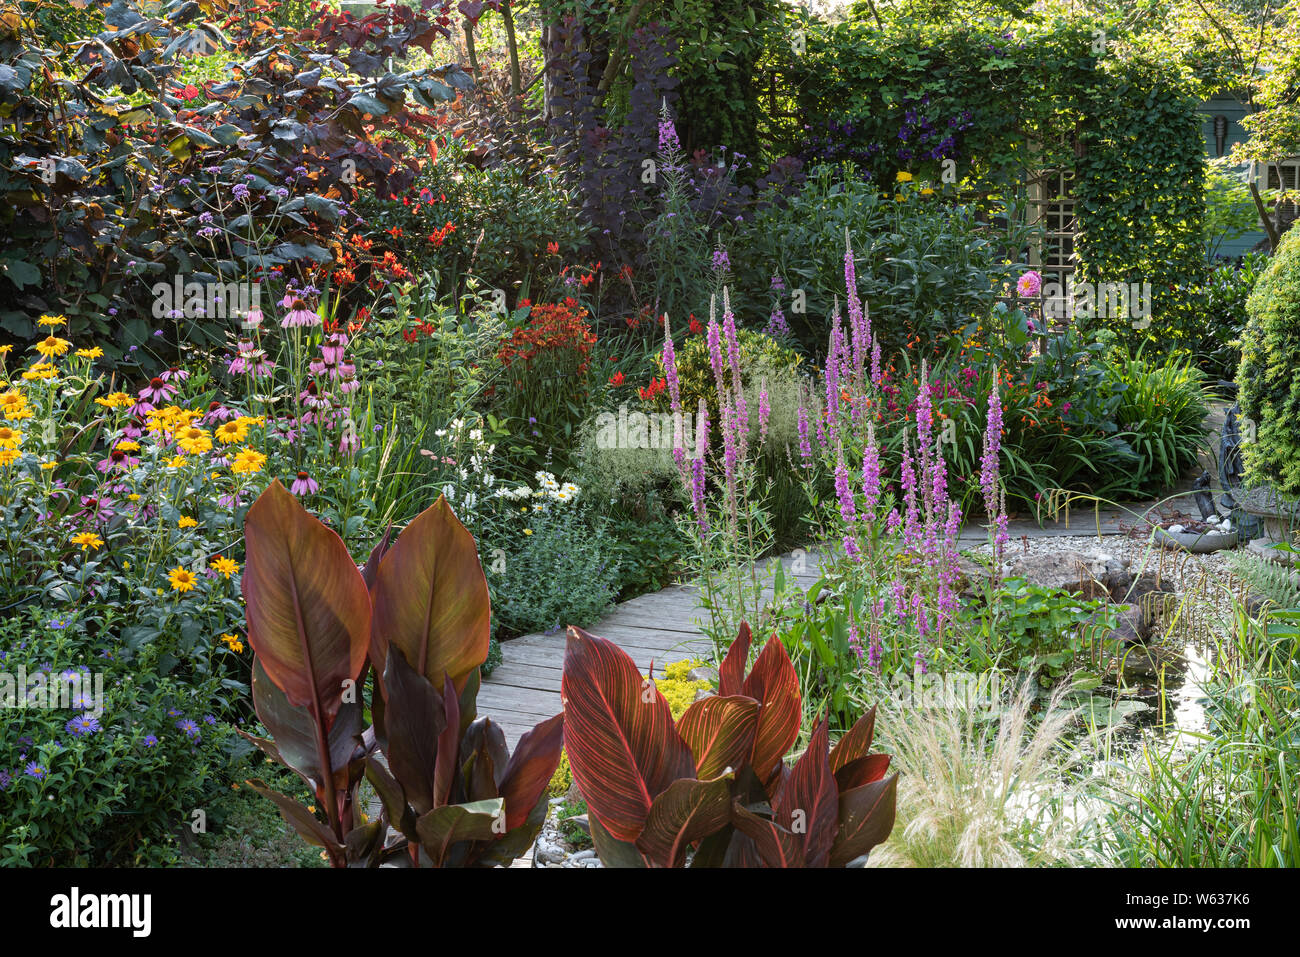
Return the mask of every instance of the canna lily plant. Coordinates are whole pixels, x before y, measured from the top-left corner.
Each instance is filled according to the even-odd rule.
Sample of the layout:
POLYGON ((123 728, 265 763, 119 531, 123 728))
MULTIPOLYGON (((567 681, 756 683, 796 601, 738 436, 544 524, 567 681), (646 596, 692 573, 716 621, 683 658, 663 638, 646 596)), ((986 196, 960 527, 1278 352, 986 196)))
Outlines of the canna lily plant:
POLYGON ((246 736, 268 756, 297 773, 312 790, 325 818, 257 780, 248 783, 275 803, 286 821, 306 840, 323 848, 334 866, 490 866, 512 861, 531 844, 546 817, 546 788, 558 764, 563 740, 563 714, 544 721, 523 736, 512 756, 500 726, 475 712, 480 668, 488 653, 490 605, 487 586, 473 538, 442 498, 415 518, 390 545, 388 534, 374 547, 364 568, 358 569, 338 535, 309 514, 277 480, 250 506, 245 523, 247 555, 243 580, 249 642, 255 653, 252 688, 255 710, 272 737, 246 736), (371 821, 361 816, 356 795, 364 776, 380 797, 382 812, 371 821), (363 691, 372 669, 375 680, 366 724, 363 691))
POLYGON ((745 674, 752 636, 744 623, 720 666, 718 694, 694 702, 674 724, 668 703, 627 654, 610 641, 570 627, 562 678, 565 750, 576 781, 588 806, 591 835, 605 866, 681 867, 694 846, 691 867, 841 867, 864 861, 870 849, 887 838, 894 824, 897 774, 886 778, 890 756, 870 753, 875 721, 874 707, 830 748, 827 719, 819 721, 803 754, 789 767, 783 757, 799 736, 801 707, 797 675, 780 640, 773 636, 745 674))

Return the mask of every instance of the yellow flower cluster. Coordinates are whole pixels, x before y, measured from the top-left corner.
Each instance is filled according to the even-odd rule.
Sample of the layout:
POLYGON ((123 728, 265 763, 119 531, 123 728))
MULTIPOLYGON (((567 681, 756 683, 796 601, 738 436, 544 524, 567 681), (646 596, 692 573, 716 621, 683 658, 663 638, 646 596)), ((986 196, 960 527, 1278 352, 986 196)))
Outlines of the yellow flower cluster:
POLYGON ((170 571, 168 575, 168 579, 174 592, 187 592, 193 590, 196 580, 194 574, 189 570, 178 566, 170 571))
POLYGON ((37 362, 31 366, 28 370, 22 373, 22 378, 26 381, 45 381, 53 379, 57 376, 57 371, 53 365, 45 362, 37 362))
POLYGON ((231 651, 237 653, 241 653, 245 647, 242 642, 236 635, 225 633, 220 636, 220 640, 231 651))
POLYGON ((95 403, 109 409, 117 409, 126 408, 132 405, 134 401, 131 396, 126 393, 118 391, 111 393, 107 396, 94 398, 95 403))
POLYGON ((239 571, 239 565, 231 559, 221 556, 217 556, 210 562, 209 567, 223 576, 228 581, 231 576, 239 571))
POLYGON ((203 415, 200 411, 183 409, 177 406, 173 405, 160 409, 155 409, 146 413, 147 423, 146 427, 150 434, 157 435, 165 435, 172 434, 189 427, 203 415))
POLYGON ((232 473, 239 475, 252 474, 261 470, 267 459, 266 455, 255 450, 243 447, 233 458, 230 466, 232 473))
POLYGON ((70 341, 49 334, 44 340, 37 342, 34 348, 43 356, 48 359, 60 356, 67 352, 71 345, 70 341))
POLYGON ((26 397, 20 390, 11 389, 0 394, 0 413, 6 420, 15 422, 30 418, 34 415, 26 397))
POLYGON ((667 701, 674 719, 679 718, 695 699, 697 692, 711 687, 710 682, 705 680, 691 680, 689 671, 703 664, 699 661, 688 660, 673 663, 666 666, 664 670, 664 677, 655 681, 656 686, 667 701))
POLYGON ((89 549, 98 550, 104 543, 102 539, 97 535, 93 533, 85 532, 72 537, 70 541, 72 544, 80 546, 83 552, 89 549))

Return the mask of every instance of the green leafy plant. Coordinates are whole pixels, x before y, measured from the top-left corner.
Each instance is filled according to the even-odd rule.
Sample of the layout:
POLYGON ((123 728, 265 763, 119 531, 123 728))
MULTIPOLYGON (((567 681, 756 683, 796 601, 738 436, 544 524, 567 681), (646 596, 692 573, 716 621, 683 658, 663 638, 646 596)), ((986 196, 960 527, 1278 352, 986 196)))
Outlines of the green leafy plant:
POLYGON ((475 711, 480 667, 489 652, 489 607, 487 587, 473 539, 442 499, 416 517, 390 545, 386 534, 360 571, 336 534, 309 515, 277 481, 249 509, 245 527, 248 561, 243 579, 250 642, 255 652, 253 696, 257 713, 273 738, 248 737, 271 758, 298 773, 313 791, 325 818, 256 780, 249 783, 275 803, 289 824, 309 842, 323 847, 333 865, 488 866, 509 861, 523 852, 541 827, 546 811, 546 788, 561 757, 563 715, 556 715, 525 734, 511 756, 500 727, 475 711), (363 773, 380 796, 384 813, 372 821, 358 820, 357 791, 363 773), (372 667, 376 677, 370 711, 374 724, 363 726, 362 689, 372 667), (390 824, 401 836, 389 842, 390 824))
POLYGON ((1035 585, 1023 579, 1007 578, 990 594, 988 610, 972 616, 970 624, 977 631, 972 640, 982 649, 988 663, 1002 662, 1018 670, 1040 670, 1053 679, 1060 678, 1075 667, 1078 661, 1094 652, 1094 637, 1103 631, 1098 625, 1099 613, 1104 621, 1104 601, 1082 599, 1068 591, 1035 585))
POLYGON ((608 608, 615 594, 619 568, 605 546, 605 525, 597 516, 580 514, 576 508, 533 512, 522 546, 506 557, 504 570, 494 583, 498 598, 496 610, 503 628, 518 634, 563 628, 568 623, 591 624, 608 608))
POLYGON ((1288 231, 1247 301, 1248 322, 1242 334, 1242 359, 1237 378, 1242 414, 1255 422, 1255 440, 1244 445, 1244 458, 1248 477, 1271 482, 1282 495, 1300 495, 1300 380, 1295 371, 1300 368, 1300 231, 1288 231))
POLYGON ((571 627, 561 683, 566 704, 565 747, 578 785, 588 805, 593 841, 604 865, 624 867, 684 867, 689 847, 695 845, 692 867, 719 866, 819 867, 847 865, 865 856, 892 829, 897 776, 886 777, 889 755, 869 753, 874 730, 874 708, 830 749, 827 721, 818 722, 805 751, 791 767, 783 759, 799 735, 801 711, 797 676, 779 639, 771 638, 746 675, 751 636, 744 624, 719 669, 718 694, 694 702, 674 724, 667 700, 616 644, 571 627))

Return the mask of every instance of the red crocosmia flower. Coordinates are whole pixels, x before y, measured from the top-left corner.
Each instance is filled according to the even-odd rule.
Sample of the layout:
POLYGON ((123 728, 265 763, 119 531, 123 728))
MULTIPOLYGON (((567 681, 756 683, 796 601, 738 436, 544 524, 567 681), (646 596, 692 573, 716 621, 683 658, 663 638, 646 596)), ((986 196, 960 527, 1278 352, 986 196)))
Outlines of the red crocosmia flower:
POLYGON ((699 321, 695 319, 692 314, 689 323, 689 332, 694 335, 697 335, 703 332, 703 327, 699 321))
POLYGON ((642 400, 650 400, 663 393, 666 389, 666 380, 662 378, 651 379, 651 381, 648 386, 639 388, 638 393, 642 400))
POLYGON ((594 273, 588 273, 582 277, 581 282, 584 287, 590 284, 593 280, 595 278, 594 273))
POLYGON ((404 330, 402 334, 404 339, 409 343, 414 343, 418 336, 418 329, 414 328, 408 330, 404 330))
POLYGON ((546 249, 548 253, 553 255, 558 254, 559 250, 558 242, 548 242, 546 249))
POLYGON ((622 371, 619 371, 609 378, 609 384, 616 387, 623 386, 625 379, 625 377, 622 371))
POLYGON ((630 265, 624 264, 620 270, 620 276, 625 280, 630 280, 633 275, 633 271, 630 265))

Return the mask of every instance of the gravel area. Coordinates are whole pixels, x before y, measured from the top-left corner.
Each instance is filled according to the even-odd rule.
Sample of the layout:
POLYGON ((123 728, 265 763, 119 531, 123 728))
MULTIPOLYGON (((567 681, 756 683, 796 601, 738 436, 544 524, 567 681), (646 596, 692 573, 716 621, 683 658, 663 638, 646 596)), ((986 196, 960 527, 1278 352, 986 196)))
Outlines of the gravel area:
POLYGON ((551 799, 547 818, 531 853, 532 867, 567 868, 598 868, 603 866, 591 847, 579 848, 570 843, 561 830, 559 824, 559 813, 564 802, 563 798, 551 799))

